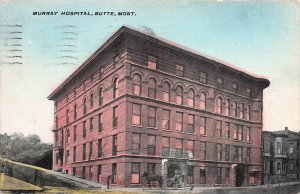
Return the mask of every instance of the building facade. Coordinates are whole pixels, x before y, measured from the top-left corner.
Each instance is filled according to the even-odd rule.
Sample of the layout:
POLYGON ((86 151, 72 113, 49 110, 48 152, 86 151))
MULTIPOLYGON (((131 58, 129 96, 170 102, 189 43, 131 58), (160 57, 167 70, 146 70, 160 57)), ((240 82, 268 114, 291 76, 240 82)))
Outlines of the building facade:
POLYGON ((98 182, 106 183, 108 175, 113 185, 129 187, 142 185, 141 174, 146 171, 162 175, 165 179, 173 177, 175 173, 181 173, 183 179, 186 184, 198 186, 227 186, 258 185, 261 181, 262 164, 261 159, 261 143, 263 99, 263 89, 269 86, 270 82, 266 79, 251 75, 229 65, 180 46, 172 42, 126 27, 122 27, 111 37, 84 63, 47 97, 55 102, 55 125, 53 129, 55 143, 53 169, 98 182))
POLYGON ((289 130, 286 126, 285 130, 275 131, 272 132, 268 131, 263 131, 263 162, 264 166, 263 181, 264 184, 282 182, 295 180, 295 179, 299 178, 300 170, 299 166, 300 152, 300 133, 289 130))

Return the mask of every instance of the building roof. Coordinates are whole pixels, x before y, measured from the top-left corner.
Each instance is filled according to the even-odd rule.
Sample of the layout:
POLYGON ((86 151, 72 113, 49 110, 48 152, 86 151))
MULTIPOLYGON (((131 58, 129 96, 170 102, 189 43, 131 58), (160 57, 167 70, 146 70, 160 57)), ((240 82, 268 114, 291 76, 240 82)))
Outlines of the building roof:
POLYGON ((155 35, 146 33, 132 27, 123 26, 118 30, 95 52, 79 67, 65 80, 48 96, 48 99, 52 100, 65 86, 68 82, 75 78, 76 75, 83 69, 97 56, 106 48, 116 39, 122 34, 126 32, 134 35, 165 46, 170 48, 187 54, 195 57, 223 67, 243 75, 243 76, 251 78, 264 83, 265 87, 269 86, 270 82, 266 77, 245 71, 234 65, 229 63, 213 57, 192 49, 155 35))

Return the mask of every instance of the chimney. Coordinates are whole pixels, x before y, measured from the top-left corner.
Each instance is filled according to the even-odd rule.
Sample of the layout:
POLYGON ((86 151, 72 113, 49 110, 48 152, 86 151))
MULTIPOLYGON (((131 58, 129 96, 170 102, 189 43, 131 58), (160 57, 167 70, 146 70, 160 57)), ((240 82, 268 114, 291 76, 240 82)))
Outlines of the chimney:
POLYGON ((285 127, 286 132, 288 129, 288 127, 285 127))

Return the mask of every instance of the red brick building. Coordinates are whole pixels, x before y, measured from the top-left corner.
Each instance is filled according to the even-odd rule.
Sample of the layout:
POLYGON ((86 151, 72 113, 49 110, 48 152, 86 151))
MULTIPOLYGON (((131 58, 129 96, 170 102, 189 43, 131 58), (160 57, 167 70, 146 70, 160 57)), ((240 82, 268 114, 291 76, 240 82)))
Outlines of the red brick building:
POLYGON ((55 143, 53 169, 58 170, 98 182, 106 182, 107 175, 112 175, 111 181, 118 186, 128 187, 141 185, 142 181, 140 176, 145 171, 157 174, 162 174, 164 178, 171 177, 177 172, 181 172, 186 183, 198 186, 213 185, 227 185, 234 186, 260 184, 262 167, 261 156, 262 108, 263 89, 269 86, 270 82, 266 79, 257 77, 219 61, 155 36, 151 35, 126 27, 122 27, 112 36, 85 62, 58 87, 48 98, 55 102, 55 126, 53 130, 55 143))

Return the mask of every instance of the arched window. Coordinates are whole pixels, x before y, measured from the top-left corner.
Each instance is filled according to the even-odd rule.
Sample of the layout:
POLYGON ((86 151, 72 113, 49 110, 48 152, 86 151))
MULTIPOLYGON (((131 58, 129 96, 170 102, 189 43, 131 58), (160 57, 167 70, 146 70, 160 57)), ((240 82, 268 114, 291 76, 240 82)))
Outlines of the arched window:
POLYGON ((241 103, 240 106, 240 113, 239 117, 242 119, 244 119, 244 110, 245 108, 243 103, 241 103))
POLYGON ((94 98, 94 94, 92 93, 91 92, 90 99, 90 107, 92 107, 94 103, 93 98, 94 98))
POLYGON ((136 95, 141 95, 141 78, 140 76, 136 74, 136 75, 133 76, 133 94, 136 95))
POLYGON ((236 117, 237 117, 237 104, 234 100, 232 108, 233 116, 236 117))
POLYGON ((180 105, 184 104, 183 103, 183 90, 181 86, 178 86, 176 89, 176 103, 180 105))
POLYGON ((218 97, 217 100, 217 113, 222 114, 222 101, 221 97, 218 97))
POLYGON ((225 102, 225 115, 228 116, 230 115, 230 101, 228 98, 225 102))
POLYGON ((206 93, 202 92, 201 91, 200 98, 200 108, 201 110, 205 110, 206 108, 206 93))
POLYGON ((170 101, 170 84, 168 82, 164 82, 163 85, 163 101, 168 102, 170 101))
POLYGON ((113 98, 116 98, 118 95, 118 83, 117 78, 115 78, 113 84, 113 98))
POLYGON ((77 104, 74 104, 74 120, 77 119, 77 104))
POLYGON ((188 106, 193 107, 194 107, 194 103, 195 95, 193 90, 191 88, 188 92, 188 106))
POLYGON ((103 104, 103 91, 101 87, 99 90, 99 106, 102 106, 103 104))
POLYGON ((83 105, 83 114, 86 114, 87 110, 87 100, 88 99, 84 98, 83 105))
POLYGON ((151 78, 150 77, 148 84, 148 97, 153 98, 155 99, 156 97, 156 83, 155 79, 151 78))
POLYGON ((246 111, 246 120, 250 120, 250 117, 251 109, 250 105, 248 105, 246 111))

